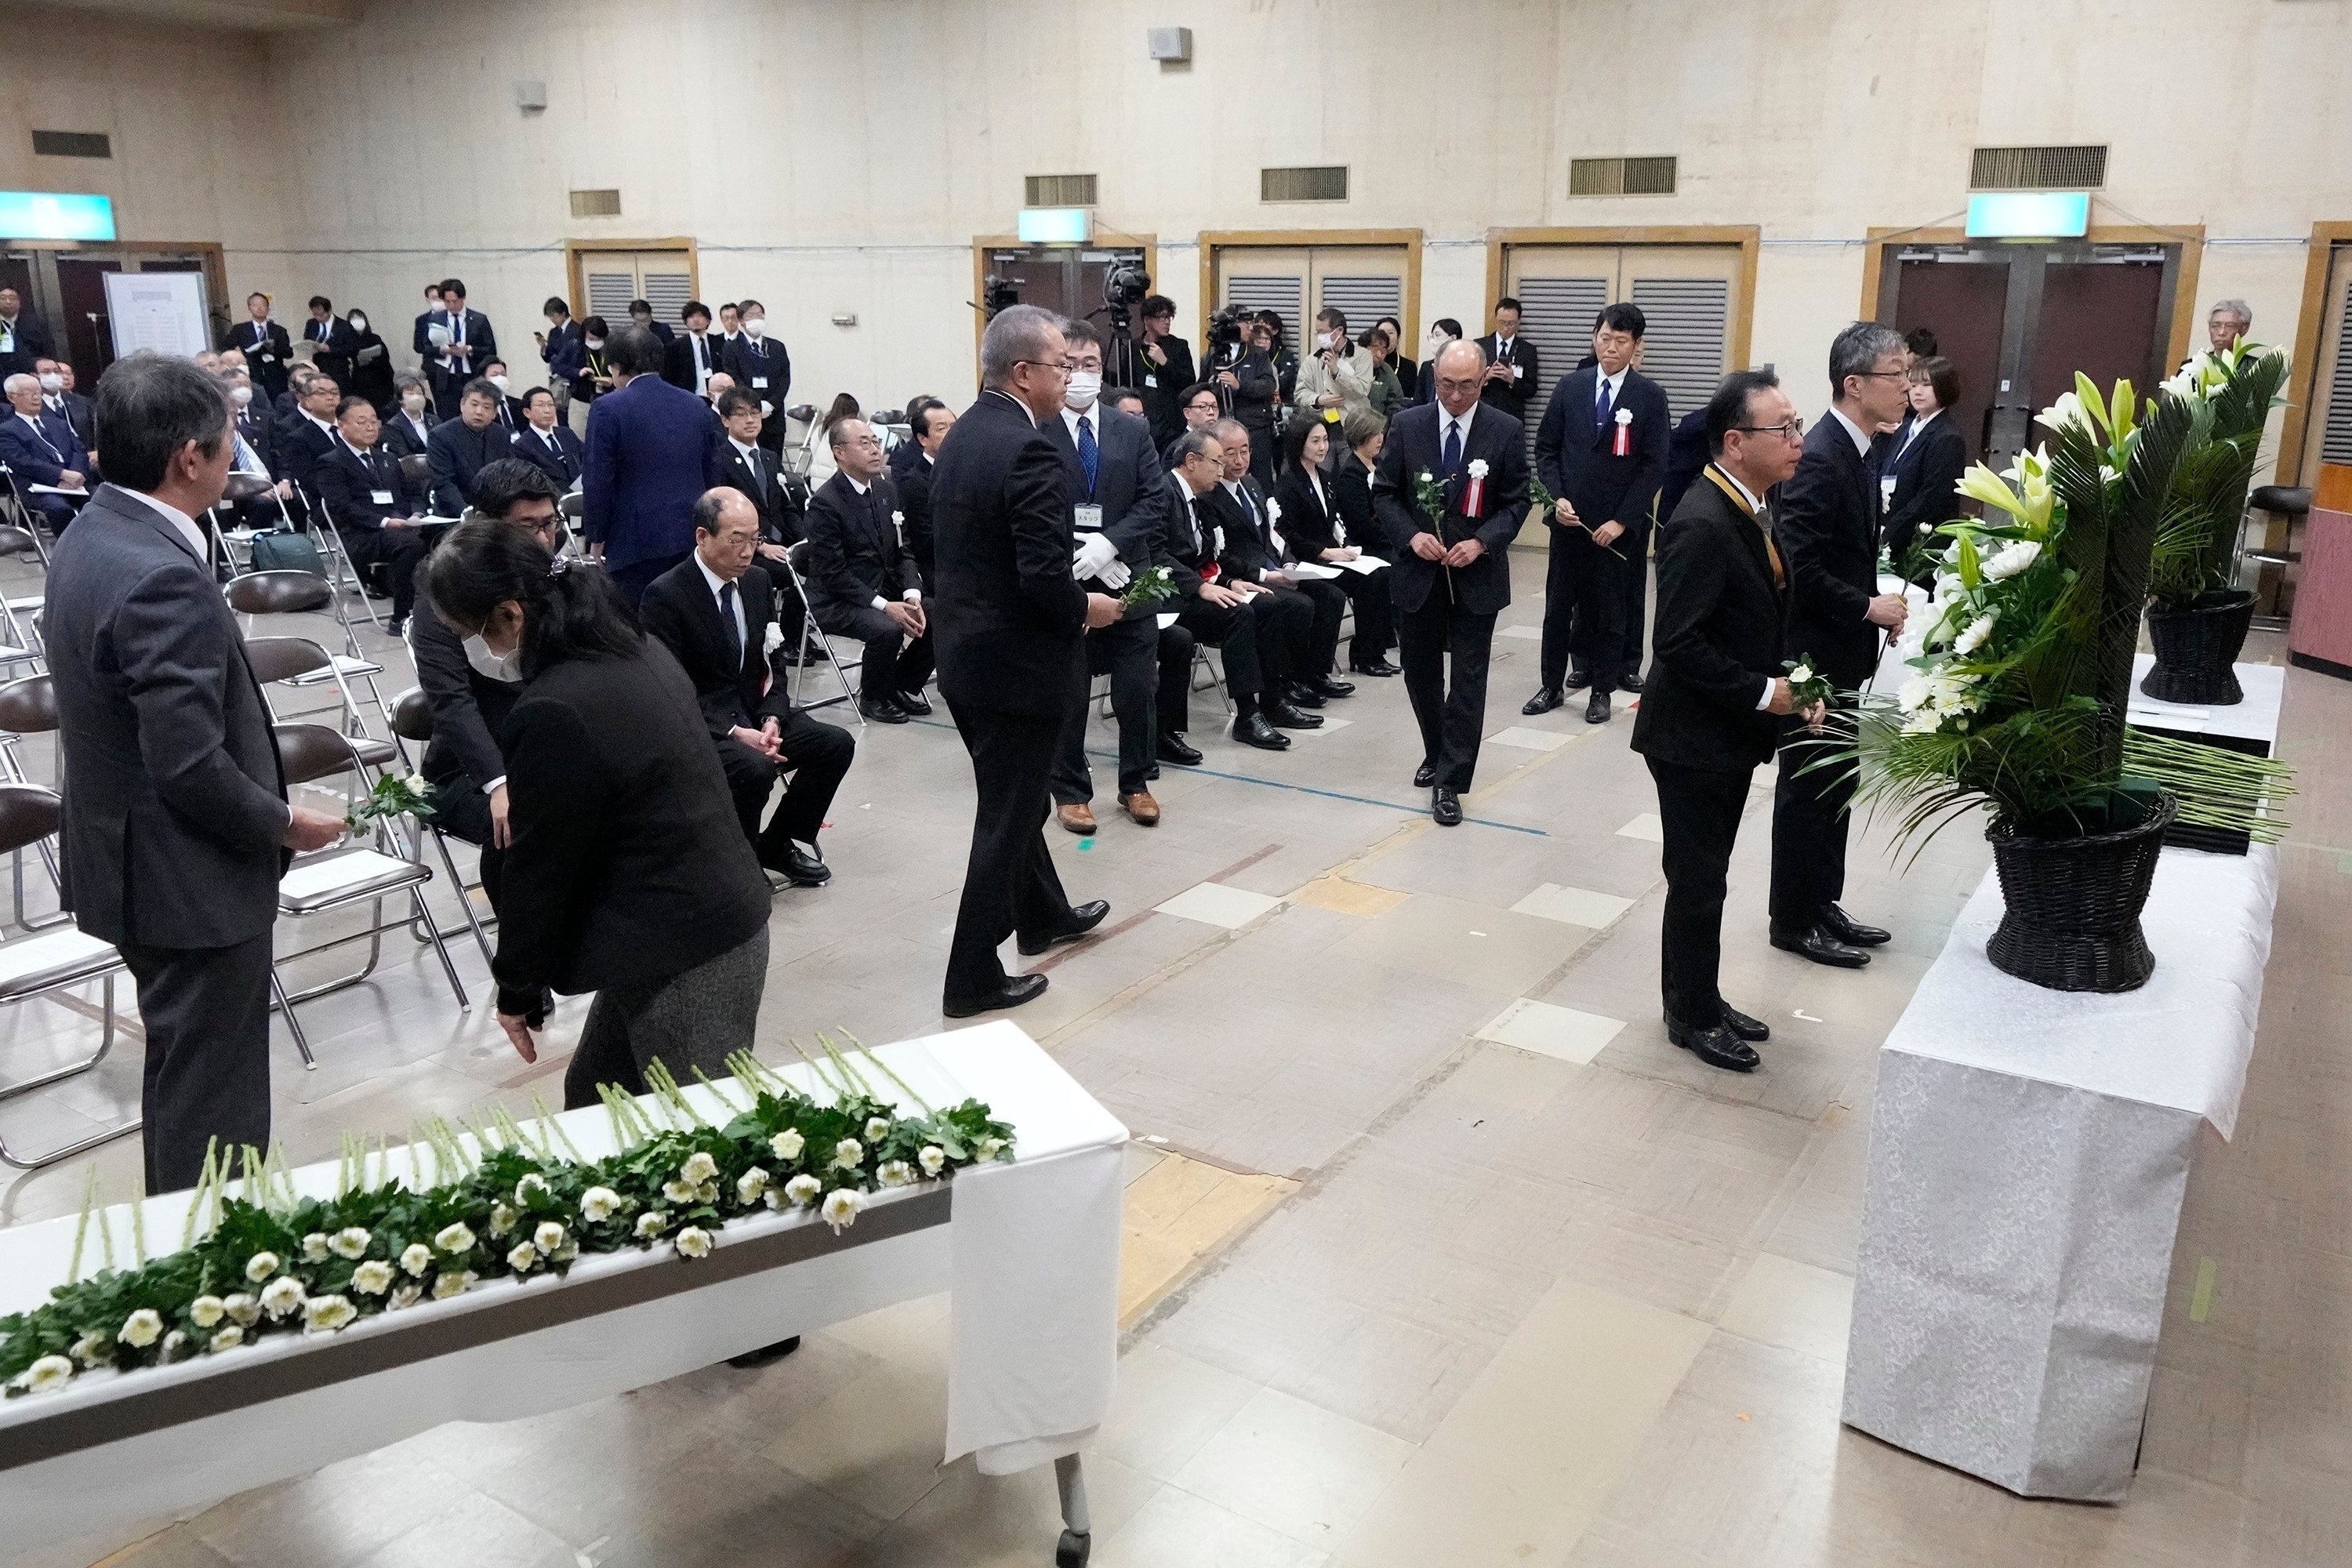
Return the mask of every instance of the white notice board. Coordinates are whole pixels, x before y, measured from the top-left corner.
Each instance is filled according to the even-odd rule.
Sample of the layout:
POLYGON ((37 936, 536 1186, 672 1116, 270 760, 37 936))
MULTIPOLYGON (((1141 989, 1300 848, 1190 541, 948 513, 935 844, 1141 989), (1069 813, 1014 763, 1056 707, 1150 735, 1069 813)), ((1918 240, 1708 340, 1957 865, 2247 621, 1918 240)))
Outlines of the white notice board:
POLYGON ((197 272, 110 272, 103 275, 114 353, 118 357, 142 350, 191 357, 210 348, 203 275, 197 272))

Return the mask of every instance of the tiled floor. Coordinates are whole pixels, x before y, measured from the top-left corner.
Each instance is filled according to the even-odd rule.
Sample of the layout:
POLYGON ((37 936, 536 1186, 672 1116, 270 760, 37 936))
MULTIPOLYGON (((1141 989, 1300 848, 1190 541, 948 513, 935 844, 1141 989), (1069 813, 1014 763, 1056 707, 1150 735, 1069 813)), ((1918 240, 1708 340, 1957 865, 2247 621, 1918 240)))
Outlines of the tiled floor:
MULTIPOLYGON (((1160 780, 1164 825, 1143 831, 1108 810, 1092 838, 1052 837, 1073 895, 1112 900, 1111 935, 1051 959, 1052 990, 1016 1017, 1134 1130, 1122 1307, 1130 1316, 1117 1410, 1088 1452, 1097 1563, 1110 1568, 1559 1564, 1617 1568, 2029 1568, 2113 1564, 2316 1568, 2352 1557, 2352 1069, 2341 1047, 2352 973, 2336 912, 2352 882, 2352 689, 2299 671, 2289 675, 2285 750, 2304 770, 2257 1052, 2235 1142, 2207 1147, 2193 1175, 2139 1479, 2118 1509, 2026 1502, 1841 1428, 1836 1416, 1875 1049, 1987 862, 1979 839, 1956 829, 1897 875, 1878 837, 1855 847, 1850 907, 1898 933, 1865 972, 1814 969, 1764 944, 1769 786, 1756 792, 1735 864, 1724 979, 1729 998, 1775 1028, 1759 1075, 1718 1075, 1667 1045, 1658 1021, 1656 801, 1628 739, 1632 707, 1591 729, 1576 705, 1528 721, 1517 709, 1535 684, 1536 556, 1496 647, 1485 752, 1465 827, 1434 829, 1407 783, 1417 750, 1398 684, 1369 680, 1313 743, 1271 757, 1196 728, 1207 763, 1160 780)), ((616 1400, 500 1427, 457 1426, 218 1506, 123 1553, 138 1568, 341 1565, 1027 1564, 1048 1562, 1057 1522, 1051 1479, 940 1468, 946 1302, 931 1300, 839 1326, 759 1373, 714 1367, 616 1400)), ((825 837, 834 886, 778 897, 765 1040, 841 1025, 876 1042, 938 1027, 937 988, 969 832, 969 771, 950 731, 940 722, 868 731, 825 837)), ((403 938, 378 982, 304 1006, 321 1067, 307 1075, 281 1039, 278 1124, 296 1159, 330 1153, 340 1132, 551 1089, 583 1009, 568 1003, 538 1068, 524 1068, 403 938)), ((114 1114, 137 1089, 136 1041, 100 1073, 0 1110, 10 1139, 60 1140, 114 1114)), ((0 1013, 1 1072, 25 1073, 89 1037, 85 1017, 47 1002, 0 1013)), ((79 1201, 78 1167, 0 1187, 0 1219, 49 1215, 79 1201)), ((120 1190, 136 1153, 116 1143, 98 1162, 120 1190)))

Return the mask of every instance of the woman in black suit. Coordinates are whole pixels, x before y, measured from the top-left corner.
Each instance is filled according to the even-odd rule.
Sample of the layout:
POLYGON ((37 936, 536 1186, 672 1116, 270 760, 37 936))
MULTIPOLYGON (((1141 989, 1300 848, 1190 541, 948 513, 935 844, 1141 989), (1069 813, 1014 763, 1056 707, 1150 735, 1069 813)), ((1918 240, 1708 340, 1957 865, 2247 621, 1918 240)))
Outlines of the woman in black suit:
POLYGON ((389 415, 394 407, 395 394, 394 372, 387 347, 362 310, 353 310, 346 319, 354 335, 351 384, 343 389, 350 395, 363 397, 377 409, 380 416, 389 415))
MULTIPOLYGON (((1338 481, 1324 472, 1335 426, 1325 419, 1298 419, 1283 435, 1284 465, 1274 499, 1280 510, 1278 527, 1293 559, 1332 567, 1363 554, 1363 542, 1374 537, 1367 526, 1351 527, 1338 498, 1338 481)), ((1355 626, 1349 647, 1349 667, 1353 672, 1378 676, 1395 672, 1383 658, 1390 643, 1388 593, 1384 571, 1369 574, 1343 571, 1337 579, 1299 584, 1309 595, 1343 592, 1354 606, 1355 626)), ((1370 510, 1368 480, 1363 494, 1365 511, 1370 510)))
MULTIPOLYGON (((1885 477, 1894 482, 1882 528, 1882 541, 1899 573, 1904 571, 1906 552, 1922 541, 1933 551, 1932 530, 1962 513, 1954 489, 1969 461, 1967 443, 1949 412, 1961 395, 1956 370, 1948 359, 1931 355, 1914 363, 1908 390, 1913 412, 1895 437, 1885 477)), ((1924 584, 1933 582, 1933 568, 1924 564, 1907 574, 1924 584)))
POLYGON ((427 384, 419 374, 403 371, 395 375, 392 407, 383 414, 382 441, 386 449, 400 458, 427 455, 429 433, 436 420, 427 384))
POLYGON ((770 888, 746 839, 693 687, 666 647, 635 632, 598 569, 555 557, 530 532, 486 518, 453 528, 425 563, 427 590, 437 615, 489 660, 518 668, 524 685, 502 730, 510 813, 495 974, 499 1023, 525 1061, 536 1060, 531 1029, 543 1023, 546 992, 596 993, 565 1080, 566 1108, 595 1104, 600 1082, 642 1093, 644 1069, 658 1058, 679 1079, 699 1068, 718 1075, 732 1050, 751 1047, 767 968, 770 888))

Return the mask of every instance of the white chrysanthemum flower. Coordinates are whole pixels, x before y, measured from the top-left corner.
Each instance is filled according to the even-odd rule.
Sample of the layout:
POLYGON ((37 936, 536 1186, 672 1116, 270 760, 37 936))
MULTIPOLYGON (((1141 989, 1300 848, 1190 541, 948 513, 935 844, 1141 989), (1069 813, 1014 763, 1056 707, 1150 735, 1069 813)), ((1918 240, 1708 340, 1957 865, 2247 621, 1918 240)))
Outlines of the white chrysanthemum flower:
POLYGON ((639 1238, 650 1238, 657 1237, 667 1228, 670 1216, 667 1211, 656 1210, 640 1215, 634 1231, 639 1238))
POLYGON ((918 1157, 925 1176, 935 1177, 939 1176, 947 1164, 947 1157, 943 1149, 935 1144, 922 1146, 918 1157))
POLYGON ((1007 1147, 1007 1141, 992 1136, 984 1136, 977 1142, 977 1153, 982 1160, 992 1160, 1007 1147))
POLYGON ((260 1296, 260 1304, 272 1318, 282 1318, 302 1307, 307 1298, 307 1294, 300 1281, 292 1276, 280 1276, 265 1287, 260 1296))
POLYGON ((581 1205, 583 1217, 592 1223, 600 1223, 609 1218, 620 1209, 623 1201, 617 1192, 606 1186, 600 1185, 590 1188, 582 1194, 581 1205))
POLYGON ((356 1260, 365 1256, 372 1239, 371 1234, 367 1229, 358 1226, 348 1226, 337 1232, 328 1244, 331 1250, 338 1256, 347 1260, 356 1260))
POLYGON ((1927 703, 1930 693, 1929 684, 1926 677, 1914 677, 1904 683, 1897 694, 1898 710, 1906 715, 1916 712, 1927 703))
POLYGON ((2021 540, 2007 544, 1986 562, 1983 570, 1989 579, 1998 581, 2014 576, 2030 567, 2042 552, 2042 546, 2037 541, 2021 540))
POLYGON ((835 1167, 840 1169, 854 1169, 861 1163, 865 1156, 865 1150, 856 1139, 843 1139, 837 1143, 832 1163, 835 1167))
POLYGON ((181 1330, 173 1329, 164 1336, 160 1352, 161 1358, 167 1362, 174 1359, 180 1355, 187 1342, 187 1335, 181 1330))
POLYGON ((421 1278, 432 1265, 431 1250, 423 1243, 413 1243, 404 1249, 399 1258, 399 1264, 402 1269, 412 1277, 421 1278))
POLYGON ((1802 684, 1810 681, 1813 679, 1814 673, 1810 665, 1800 663, 1790 669, 1788 679, 1794 684, 1802 684))
POLYGON ((424 1295, 423 1287, 414 1283, 404 1283, 393 1291, 388 1304, 392 1310, 402 1310, 415 1305, 424 1295))
POLYGON ((696 1185, 713 1180, 718 1173, 717 1163, 709 1153, 698 1151, 689 1156, 679 1169, 681 1180, 696 1185))
POLYGON ((242 1327, 252 1327, 260 1318, 260 1303, 253 1294, 236 1291, 223 1300, 223 1309, 232 1322, 242 1327))
POLYGON ((100 1331, 93 1330, 86 1333, 70 1347, 68 1352, 74 1360, 85 1366, 93 1366, 109 1363, 110 1358, 108 1337, 100 1331))
POLYGON ((539 1251, 530 1241, 522 1241, 515 1245, 506 1255, 506 1262, 519 1273, 528 1273, 539 1263, 539 1251))
POLYGON ((471 1269, 459 1273, 443 1273, 436 1279, 430 1294, 436 1300, 444 1300, 458 1295, 478 1282, 478 1274, 471 1269))
POLYGON ((210 1350, 215 1352, 236 1347, 245 1342, 246 1330, 234 1322, 221 1329, 212 1336, 209 1346, 210 1350))
POLYGON ((189 1306, 189 1321, 198 1328, 210 1329, 218 1324, 226 1314, 226 1305, 220 1298, 207 1294, 197 1297, 189 1306))
POLYGON ((791 1163, 799 1159, 804 1146, 804 1136, 796 1129, 787 1128, 770 1140, 771 1152, 781 1161, 791 1163))
POLYGON ((251 1282, 260 1283, 277 1272, 282 1264, 278 1254, 265 1250, 256 1253, 248 1261, 245 1269, 246 1278, 251 1282))
POLYGON ((698 1187, 694 1184, 674 1177, 664 1184, 663 1195, 667 1202, 681 1205, 690 1205, 695 1201, 698 1187))
POLYGON ((562 1224, 552 1221, 543 1221, 534 1229, 531 1242, 541 1253, 552 1255, 565 1245, 567 1238, 566 1229, 562 1224))
POLYGON ((527 1207, 535 1202, 547 1197, 551 1191, 545 1178, 537 1173, 527 1173, 519 1180, 515 1192, 515 1202, 518 1206, 527 1207))
POLYGON ((694 1194, 695 1201, 701 1205, 715 1205, 719 1200, 719 1190, 715 1180, 706 1182, 695 1188, 694 1194))
POLYGON ((455 1222, 442 1229, 435 1237, 435 1246, 441 1251, 452 1254, 460 1254, 469 1250, 475 1246, 477 1239, 472 1230, 462 1222, 455 1222))
POLYGON ((736 1195, 739 1203, 747 1205, 759 1203, 768 1185, 769 1180, 767 1173, 761 1168, 754 1166, 742 1173, 736 1184, 736 1195))
POLYGON ((788 1206, 788 1201, 782 1187, 772 1186, 763 1193, 762 1201, 766 1208, 772 1212, 781 1212, 788 1206))
POLYGON ((836 1232, 851 1225, 864 1205, 863 1196, 853 1188, 836 1188, 825 1197, 821 1212, 824 1219, 836 1232))
POLYGON ((331 1332, 338 1331, 355 1320, 358 1314, 356 1307, 342 1295, 328 1295, 310 1299, 305 1305, 305 1329, 311 1332, 331 1332))
POLYGON ((1994 613, 1988 613, 1976 618, 1955 640, 1954 648, 1957 653, 1966 655, 1973 652, 1989 639, 1998 616, 1994 613))
POLYGON ((681 1256, 690 1259, 705 1258, 711 1251, 713 1244, 710 1235, 700 1226, 689 1226, 681 1229, 675 1239, 677 1249, 681 1256))
POLYGON ((517 1209, 502 1202, 494 1204, 489 1219, 488 1233, 493 1238, 500 1237, 511 1231, 519 1221, 520 1215, 517 1209))
POLYGON ((1901 732, 1906 734, 1932 733, 1941 727, 1943 721, 1942 716, 1933 709, 1923 707, 1908 718, 1901 727, 1901 732))
POLYGON ((304 1236, 301 1243, 304 1260, 310 1263, 323 1262, 329 1255, 330 1239, 324 1233, 316 1232, 304 1236))
POLYGON ((911 1184, 915 1178, 913 1168, 906 1161, 893 1160, 882 1163, 877 1169, 877 1175, 882 1185, 893 1188, 911 1184))
POLYGON ((354 1290, 366 1295, 381 1295, 389 1289, 395 1277, 394 1267, 383 1259, 371 1259, 362 1263, 354 1271, 352 1285, 354 1290))
POLYGON ((17 1381, 28 1393, 38 1394, 51 1392, 62 1387, 73 1377, 75 1369, 72 1362, 67 1356, 52 1354, 38 1358, 22 1373, 17 1381))
POLYGON ((892 1124, 887 1117, 876 1116, 867 1120, 863 1130, 866 1142, 870 1145, 880 1143, 888 1136, 892 1124))
POLYGON ((116 1336, 119 1341, 136 1349, 142 1349, 153 1344, 164 1331, 161 1315, 152 1309, 142 1308, 134 1310, 127 1317, 116 1336))
POLYGON ((794 1206, 804 1207, 814 1202, 823 1192, 823 1184, 819 1179, 810 1174, 803 1173, 793 1176, 784 1186, 786 1199, 794 1206))

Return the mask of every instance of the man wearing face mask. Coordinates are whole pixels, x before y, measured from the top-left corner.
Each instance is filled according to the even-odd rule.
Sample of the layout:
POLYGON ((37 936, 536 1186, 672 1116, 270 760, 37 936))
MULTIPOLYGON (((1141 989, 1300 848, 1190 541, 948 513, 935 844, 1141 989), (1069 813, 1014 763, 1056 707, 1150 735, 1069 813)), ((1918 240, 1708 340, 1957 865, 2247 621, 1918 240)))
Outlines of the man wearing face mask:
POLYGON ((312 364, 322 374, 333 379, 340 386, 349 384, 355 345, 354 334, 347 321, 333 314, 331 300, 324 296, 312 296, 309 301, 310 319, 304 328, 303 341, 313 346, 312 364))
POLYGON ((722 367, 734 380, 736 385, 759 402, 764 423, 759 443, 773 453, 781 452, 785 437, 785 408, 791 383, 791 363, 782 342, 767 338, 765 310, 761 301, 746 299, 738 307, 742 337, 728 346, 722 355, 722 367))
POLYGON ((70 363, 44 357, 36 362, 35 373, 42 390, 44 405, 51 413, 64 419, 86 449, 94 447, 94 428, 89 400, 74 390, 74 375, 70 363))
POLYGON ((1300 368, 1291 405, 1300 416, 1321 419, 1336 409, 1341 417, 1357 413, 1370 414, 1370 395, 1376 373, 1370 351, 1355 345, 1349 337, 1344 313, 1328 307, 1317 314, 1314 353, 1300 368))
POLYGON ((511 437, 527 426, 527 416, 522 408, 521 400, 511 394, 511 380, 508 366, 502 359, 494 357, 484 363, 482 379, 489 383, 499 395, 494 409, 495 421, 506 434, 511 437))
MULTIPOLYGON (((510 837, 505 764, 499 738, 521 688, 518 657, 493 655, 478 637, 462 637, 436 613, 428 596, 416 597, 407 634, 419 684, 432 709, 432 731, 420 769, 435 792, 436 821, 442 830, 479 847, 482 884, 494 910, 500 902, 504 853, 510 837)), ((557 492, 544 472, 518 458, 489 463, 477 477, 477 510, 529 532, 551 550, 561 529, 557 492)))
POLYGON ((8 375, 2 386, 13 412, 0 426, 0 458, 13 472, 21 500, 47 520, 54 532, 63 533, 92 488, 90 458, 64 418, 45 409, 39 379, 22 372, 8 375), (47 487, 38 494, 26 487, 47 487))
POLYGON ((229 329, 225 346, 239 350, 247 356, 247 367, 264 401, 274 403, 284 393, 292 356, 291 342, 285 328, 270 319, 270 298, 257 290, 247 297, 248 318, 229 329))

